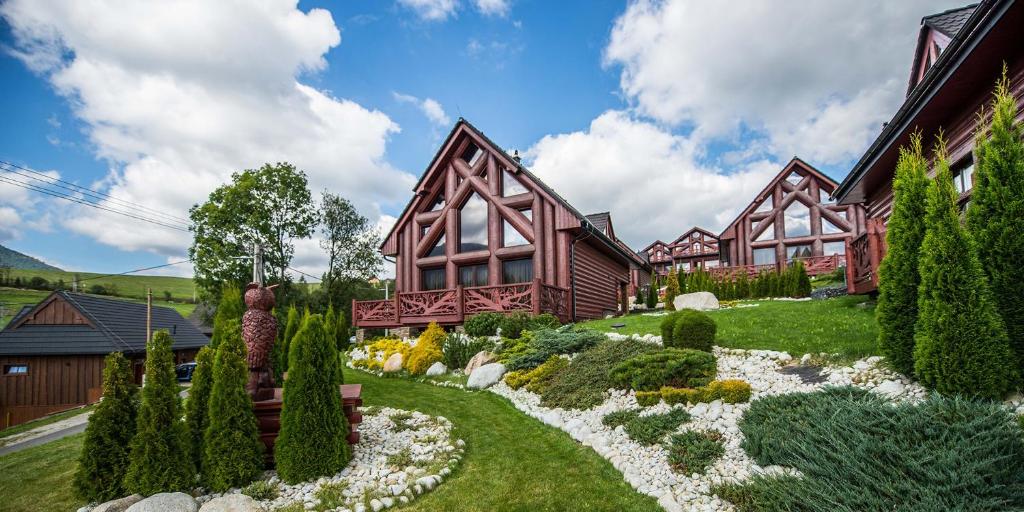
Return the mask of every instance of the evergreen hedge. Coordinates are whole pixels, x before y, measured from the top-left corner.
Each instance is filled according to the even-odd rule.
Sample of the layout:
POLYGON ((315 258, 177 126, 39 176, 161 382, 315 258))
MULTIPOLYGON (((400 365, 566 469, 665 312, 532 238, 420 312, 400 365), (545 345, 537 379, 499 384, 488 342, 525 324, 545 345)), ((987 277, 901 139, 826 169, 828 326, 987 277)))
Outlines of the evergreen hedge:
POLYGON ((103 397, 88 420, 83 445, 73 483, 76 495, 86 502, 104 502, 129 494, 123 480, 130 461, 129 445, 135 433, 137 409, 137 388, 134 384, 130 362, 119 351, 106 356, 104 364, 103 397))
POLYGON ((231 322, 240 322, 245 310, 242 293, 238 286, 231 284, 224 284, 222 291, 222 295, 215 314, 212 334, 210 344, 211 348, 216 349, 223 335, 223 330, 228 327, 231 322))
POLYGON ((992 104, 992 121, 987 130, 981 125, 984 117, 980 116, 975 148, 974 188, 967 213, 968 225, 977 243, 979 258, 990 284, 997 309, 1004 322, 1011 345, 1016 355, 1019 372, 1024 370, 1024 281, 1020 274, 1021 263, 1024 259, 1024 125, 1015 121, 1018 114, 1016 100, 1010 91, 1005 66, 1003 76, 997 86, 992 104))
POLYGON ((145 368, 145 382, 141 394, 141 403, 137 417, 136 434, 130 443, 131 461, 125 477, 125 485, 129 492, 148 496, 156 493, 181 491, 190 489, 195 480, 195 469, 190 456, 190 447, 185 423, 181 420, 182 414, 175 373, 171 336, 165 331, 157 331, 147 346, 145 368))
POLYGON ((195 359, 196 365, 192 377, 191 385, 185 407, 185 414, 188 430, 193 461, 199 473, 202 473, 203 445, 204 438, 209 421, 208 415, 210 394, 213 386, 213 371, 215 351, 208 346, 200 348, 195 359))
POLYGON ((912 137, 909 148, 901 148, 893 185, 893 208, 888 223, 886 236, 887 252, 879 268, 879 292, 876 315, 879 326, 879 345, 882 352, 895 369, 906 375, 912 375, 914 371, 914 336, 918 314, 918 288, 920 284, 919 262, 921 246, 925 233, 925 219, 928 183, 927 172, 928 164, 923 155, 920 133, 912 137))
POLYGON ((301 320, 298 311, 294 305, 290 305, 287 311, 287 318, 284 329, 281 332, 281 336, 278 342, 281 346, 281 354, 279 363, 280 373, 282 374, 288 370, 290 347, 292 340, 299 329, 301 320))
POLYGON ((649 309, 654 309, 658 302, 658 281, 657 276, 653 270, 652 270, 649 283, 647 296, 645 305, 649 309))
POLYGON ((338 310, 336 323, 335 327, 336 331, 336 347, 339 352, 342 353, 346 351, 349 345, 350 341, 349 327, 344 308, 338 310))
POLYGON ((954 187, 944 146, 941 140, 938 150, 938 171, 928 190, 928 201, 925 222, 927 227, 921 248, 919 302, 919 316, 915 333, 915 371, 922 384, 943 393, 998 399, 1015 387, 1019 380, 1016 360, 994 302, 972 239, 961 224, 954 187))
POLYGON ((294 338, 289 351, 289 376, 284 385, 283 408, 281 416, 281 429, 275 445, 275 459, 279 475, 285 482, 293 484, 335 474, 345 467, 352 456, 346 440, 348 426, 342 410, 341 395, 333 377, 338 360, 332 340, 326 338, 321 315, 310 315, 294 338))
POLYGON ((204 440, 203 477, 207 487, 216 492, 223 492, 232 487, 242 487, 261 475, 263 465, 263 447, 251 399, 245 389, 248 378, 248 370, 245 357, 246 349, 242 339, 240 325, 236 324, 224 331, 215 359, 212 391, 209 398, 209 419, 204 440))

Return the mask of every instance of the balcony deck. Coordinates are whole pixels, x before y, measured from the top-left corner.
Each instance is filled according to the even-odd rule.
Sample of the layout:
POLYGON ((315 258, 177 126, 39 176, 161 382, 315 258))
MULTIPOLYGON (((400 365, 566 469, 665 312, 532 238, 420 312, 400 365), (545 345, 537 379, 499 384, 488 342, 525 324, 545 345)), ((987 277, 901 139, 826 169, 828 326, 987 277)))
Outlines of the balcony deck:
POLYGON ((538 279, 531 282, 525 283, 478 287, 466 287, 418 292, 399 292, 391 300, 353 301, 352 310, 353 325, 362 328, 394 328, 406 326, 423 326, 432 321, 449 325, 460 324, 469 316, 483 312, 526 312, 534 314, 551 313, 564 322, 569 322, 569 289, 545 284, 538 279))

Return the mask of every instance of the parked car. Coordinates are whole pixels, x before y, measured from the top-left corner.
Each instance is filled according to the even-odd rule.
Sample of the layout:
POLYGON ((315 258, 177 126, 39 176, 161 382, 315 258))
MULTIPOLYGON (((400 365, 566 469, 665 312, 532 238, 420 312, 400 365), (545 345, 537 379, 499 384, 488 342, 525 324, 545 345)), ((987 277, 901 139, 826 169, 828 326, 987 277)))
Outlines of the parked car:
POLYGON ((196 367, 196 362, 189 362, 181 364, 176 367, 176 373, 177 381, 182 382, 191 382, 194 371, 196 367))

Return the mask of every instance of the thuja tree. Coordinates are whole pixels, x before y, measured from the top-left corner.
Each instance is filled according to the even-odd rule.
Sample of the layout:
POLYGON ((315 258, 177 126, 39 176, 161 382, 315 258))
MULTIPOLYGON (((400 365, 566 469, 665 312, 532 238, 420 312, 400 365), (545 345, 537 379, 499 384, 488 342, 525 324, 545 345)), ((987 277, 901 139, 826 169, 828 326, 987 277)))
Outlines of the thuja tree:
POLYGON ((938 151, 938 171, 927 192, 926 231, 921 247, 919 302, 919 314, 915 337, 915 371, 923 384, 944 394, 958 394, 993 399, 1000 398, 1018 383, 1019 375, 1003 322, 999 316, 973 241, 961 223, 945 149, 941 142, 938 151))
POLYGON ((797 261, 793 266, 792 272, 793 276, 791 279, 793 280, 792 289, 790 295, 797 298, 802 298, 809 297, 812 291, 810 280, 803 262, 797 261))
POLYGON ((148 496, 156 493, 189 490, 194 480, 194 467, 190 456, 185 424, 181 419, 182 414, 174 368, 171 336, 165 331, 157 331, 147 346, 145 368, 145 381, 137 421, 137 432, 131 442, 131 462, 125 477, 126 488, 131 492, 148 496))
POLYGON ((277 342, 281 347, 280 359, 277 365, 281 374, 288 370, 290 345, 292 340, 299 329, 301 320, 299 313, 295 306, 291 304, 287 311, 287 318, 283 330, 280 330, 280 336, 277 342))
POLYGON ((665 303, 665 309, 668 311, 675 311, 674 299, 679 293, 678 278, 674 264, 670 269, 666 282, 665 303))
POLYGON ((204 439, 203 476, 206 485, 215 492, 222 492, 232 487, 244 486, 260 475, 263 464, 263 446, 260 440, 258 426, 251 399, 245 388, 248 377, 248 371, 245 356, 246 351, 242 338, 239 324, 234 324, 225 330, 221 344, 217 350, 214 366, 213 385, 209 400, 209 422, 204 439))
POLYGON ((213 370, 215 351, 207 346, 201 348, 195 358, 196 366, 192 375, 191 385, 185 407, 185 414, 191 448, 190 454, 197 469, 201 470, 203 455, 203 441, 208 423, 208 414, 210 393, 213 385, 213 370))
POLYGON ((918 317, 918 288, 920 284, 919 264, 921 247, 925 232, 924 222, 929 181, 927 177, 928 164, 923 154, 920 134, 914 134, 909 147, 901 149, 893 185, 893 204, 886 235, 887 252, 879 267, 879 293, 876 314, 879 327, 878 342, 882 352, 895 369, 910 376, 914 371, 914 344, 915 330, 918 317))
POLYGON ((1024 138, 1024 126, 1014 121, 1018 115, 1016 101, 1010 92, 1004 68, 1004 76, 997 86, 992 104, 993 115, 990 127, 986 130, 980 123, 976 139, 974 186, 967 215, 968 225, 977 244, 980 261, 989 281, 998 310, 1005 324, 1010 341, 1016 355, 1018 368, 1024 368, 1024 280, 1019 273, 1024 251, 1024 138))
POLYGON ((338 359, 331 340, 326 339, 322 318, 318 315, 312 315, 305 322, 291 344, 289 376, 285 383, 281 419, 281 429, 275 445, 275 457, 278 473, 285 482, 296 483, 334 474, 344 468, 351 456, 346 440, 347 422, 342 411, 341 397, 334 376, 338 359))
POLYGON ((348 348, 350 336, 349 333, 349 327, 344 308, 340 308, 337 313, 337 322, 335 327, 336 331, 336 347, 339 352, 343 352, 348 348))
POLYGON ((684 294, 689 293, 688 288, 688 272, 684 271, 680 271, 677 276, 678 286, 678 294, 684 294))
POLYGON ((337 347, 337 319, 335 310, 333 304, 329 304, 328 308, 324 316, 324 328, 329 341, 337 347))
POLYGON ((89 418, 78 466, 74 478, 74 486, 77 497, 89 502, 103 502, 129 494, 123 482, 130 460, 129 444, 134 436, 137 410, 137 389, 133 382, 130 362, 120 353, 112 353, 105 358, 103 380, 103 399, 89 418))
POLYGON ((637 285, 635 291, 636 293, 634 301, 634 304, 638 306, 645 302, 645 298, 643 294, 643 290, 641 286, 637 285))
POLYGON ((233 284, 228 284, 223 287, 214 320, 214 327, 211 339, 210 346, 214 349, 216 349, 221 339, 223 330, 232 323, 241 321, 245 308, 242 298, 242 294, 239 288, 233 284))
POLYGON ((657 276, 654 271, 652 271, 645 305, 649 309, 654 309, 658 302, 658 289, 659 289, 657 276))

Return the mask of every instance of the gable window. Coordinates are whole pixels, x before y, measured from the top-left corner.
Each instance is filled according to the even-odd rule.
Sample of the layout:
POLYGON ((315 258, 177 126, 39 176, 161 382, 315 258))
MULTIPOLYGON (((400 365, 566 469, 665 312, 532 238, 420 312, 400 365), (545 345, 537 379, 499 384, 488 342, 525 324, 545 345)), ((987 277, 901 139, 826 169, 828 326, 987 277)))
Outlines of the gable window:
POLYGON ((767 227, 762 231, 760 235, 756 237, 755 241, 767 241, 775 239, 774 227, 769 223, 767 227))
POLYGON ((822 227, 821 232, 823 234, 834 234, 843 233, 843 230, 836 226, 834 224, 823 217, 821 219, 821 223, 822 227))
POLYGON ((794 185, 798 184, 802 181, 803 177, 798 172, 793 171, 787 176, 786 181, 794 185))
POLYGON ((463 160, 471 167, 473 167, 485 153, 474 143, 470 141, 460 157, 463 160))
POLYGON ((958 194, 962 194, 967 191, 973 189, 973 175, 974 167, 973 162, 969 157, 965 162, 952 171, 954 186, 958 194))
POLYGON ((442 256, 446 254, 445 245, 445 234, 441 234, 437 241, 432 248, 426 255, 428 257, 438 256, 442 256))
POLYGON ((487 223, 488 219, 488 203, 474 192, 470 196, 459 211, 459 252, 469 252, 487 249, 488 241, 487 223))
POLYGON ((533 262, 532 258, 524 258, 526 259, 506 260, 502 262, 502 283, 507 284, 525 283, 533 280, 533 262))
POLYGON ((786 238, 795 237, 807 236, 811 234, 810 217, 810 211, 808 207, 799 201, 795 201, 786 208, 785 213, 784 230, 786 238))
POLYGON ((770 248, 765 248, 753 249, 753 257, 755 265, 762 265, 773 264, 776 262, 775 251, 775 247, 770 248))
POLYGON ((444 266, 439 268, 426 269, 422 270, 422 291, 445 289, 446 285, 446 275, 444 266))
POLYGON ((503 196, 511 196, 526 193, 526 189, 508 170, 503 171, 502 184, 502 188, 503 196))
POLYGON ((459 285, 466 287, 471 287, 486 286, 488 283, 488 264, 480 264, 478 265, 468 265, 459 267, 459 285))
POLYGON ((793 259, 806 258, 812 256, 812 250, 810 245, 799 245, 795 246, 786 246, 787 254, 787 259, 793 259))
POLYGON ((511 223, 504 219, 502 219, 502 230, 503 232, 502 247, 510 247, 522 245, 526 245, 529 243, 526 239, 511 223))
POLYGON ((846 245, 845 241, 837 241, 833 242, 827 242, 823 243, 823 253, 825 256, 840 255, 845 255, 845 249, 846 245))
POLYGON ((14 364, 10 365, 4 365, 3 372, 4 376, 19 376, 28 375, 29 368, 27 364, 24 365, 20 364, 14 364))
POLYGON ((443 208, 445 204, 445 200, 443 188, 438 194, 430 205, 427 211, 435 211, 439 210, 443 208))
POLYGON ((823 189, 819 189, 819 203, 824 204, 833 204, 835 201, 831 198, 829 193, 823 189))
POLYGON ((756 213, 767 212, 773 210, 773 198, 770 194, 761 203, 755 211, 756 213))

